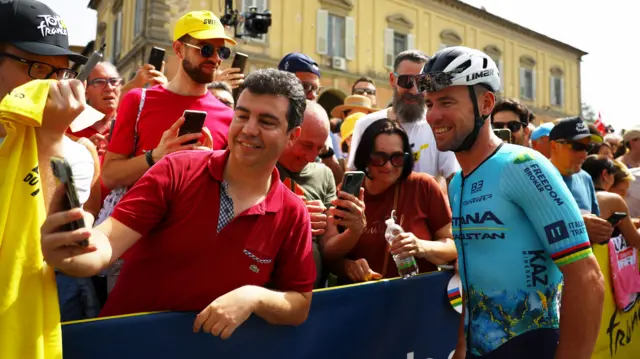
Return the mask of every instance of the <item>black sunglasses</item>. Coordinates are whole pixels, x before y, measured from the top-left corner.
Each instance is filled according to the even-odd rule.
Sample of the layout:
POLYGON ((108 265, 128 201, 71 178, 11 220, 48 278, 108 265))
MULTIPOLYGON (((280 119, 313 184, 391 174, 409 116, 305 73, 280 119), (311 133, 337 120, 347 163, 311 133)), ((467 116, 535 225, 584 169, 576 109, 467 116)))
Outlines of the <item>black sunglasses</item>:
POLYGON ((578 142, 572 141, 557 141, 558 143, 565 144, 570 144, 573 151, 580 152, 580 151, 584 151, 588 152, 593 148, 593 144, 592 143, 586 144, 578 142))
POLYGON ((352 94, 357 95, 376 95, 376 89, 360 88, 356 89, 354 89, 352 94))
POLYGON ((36 61, 28 60, 18 56, 4 52, 0 52, 0 57, 5 57, 22 63, 28 65, 28 75, 33 79, 49 79, 54 73, 57 74, 57 80, 68 79, 72 79, 77 76, 77 72, 67 68, 58 68, 46 63, 36 61))
POLYGON ((188 43, 184 43, 186 46, 200 50, 200 55, 204 58, 208 58, 213 56, 216 51, 218 55, 221 60, 225 60, 230 57, 231 51, 228 47, 223 46, 218 48, 210 44, 206 44, 199 46, 192 44, 188 43))
POLYGON ((523 125, 520 121, 511 121, 506 123, 500 122, 493 122, 491 126, 495 129, 501 129, 508 128, 512 133, 520 131, 523 125))
POLYGON ((416 84, 417 79, 422 75, 399 75, 396 73, 394 73, 397 79, 397 85, 405 89, 409 89, 413 88, 416 84))
POLYGON ((409 153, 399 152, 395 152, 391 154, 388 154, 384 152, 375 152, 370 155, 370 164, 376 167, 380 167, 384 166, 387 162, 391 162, 392 166, 397 167, 403 167, 406 161, 410 155, 409 153))

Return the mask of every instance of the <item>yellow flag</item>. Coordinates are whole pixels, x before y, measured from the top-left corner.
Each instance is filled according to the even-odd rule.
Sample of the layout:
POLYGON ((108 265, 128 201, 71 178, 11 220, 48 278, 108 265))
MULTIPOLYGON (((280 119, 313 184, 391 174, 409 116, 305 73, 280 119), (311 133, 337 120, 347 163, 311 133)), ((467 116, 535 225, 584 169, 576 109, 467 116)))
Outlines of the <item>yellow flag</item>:
POLYGON ((35 128, 40 126, 50 84, 49 80, 36 80, 17 88, 4 98, 0 104, 0 121, 8 132, 0 148, 0 359, 62 359, 62 344, 59 309, 54 271, 44 263, 40 245, 40 228, 46 217, 44 202, 40 181, 35 128))

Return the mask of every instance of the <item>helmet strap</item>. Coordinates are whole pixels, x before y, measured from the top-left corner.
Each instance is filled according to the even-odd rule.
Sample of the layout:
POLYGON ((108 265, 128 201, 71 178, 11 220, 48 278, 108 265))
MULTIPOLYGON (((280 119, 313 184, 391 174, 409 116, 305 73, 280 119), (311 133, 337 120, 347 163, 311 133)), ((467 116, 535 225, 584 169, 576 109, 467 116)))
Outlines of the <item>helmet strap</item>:
POLYGON ((477 97, 473 86, 468 86, 470 96, 474 111, 474 127, 472 131, 464 140, 458 148, 451 151, 456 152, 461 152, 468 151, 472 148, 476 141, 480 130, 488 117, 488 115, 484 116, 480 115, 480 113, 477 102, 477 97))

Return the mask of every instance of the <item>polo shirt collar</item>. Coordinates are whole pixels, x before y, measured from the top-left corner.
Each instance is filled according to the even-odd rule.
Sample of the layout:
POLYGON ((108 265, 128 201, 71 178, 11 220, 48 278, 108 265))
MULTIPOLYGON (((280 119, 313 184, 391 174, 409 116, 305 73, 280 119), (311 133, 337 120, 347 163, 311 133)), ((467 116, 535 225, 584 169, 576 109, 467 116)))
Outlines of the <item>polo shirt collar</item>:
MULTIPOLYGON (((277 168, 274 166, 271 178, 271 186, 266 197, 263 201, 247 210, 244 215, 258 214, 262 215, 267 212, 274 213, 281 210, 285 193, 282 191, 287 190, 281 182, 277 168)), ((229 149, 222 151, 213 151, 210 157, 208 165, 210 173, 213 179, 221 183, 224 181, 223 175, 226 164, 230 153, 229 149)))

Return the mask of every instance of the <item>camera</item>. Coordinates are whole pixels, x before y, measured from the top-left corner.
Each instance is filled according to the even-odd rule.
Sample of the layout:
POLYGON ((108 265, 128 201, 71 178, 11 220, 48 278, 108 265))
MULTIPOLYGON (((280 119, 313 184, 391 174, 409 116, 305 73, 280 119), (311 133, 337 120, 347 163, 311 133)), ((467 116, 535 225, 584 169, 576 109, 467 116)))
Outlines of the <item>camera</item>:
POLYGON ((225 0, 225 13, 220 19, 221 23, 226 26, 233 27, 235 32, 234 36, 238 38, 246 37, 255 38, 260 38, 267 33, 272 22, 271 18, 271 14, 267 9, 263 12, 258 12, 256 7, 250 7, 248 12, 241 13, 234 9, 233 8, 233 0, 225 0))

